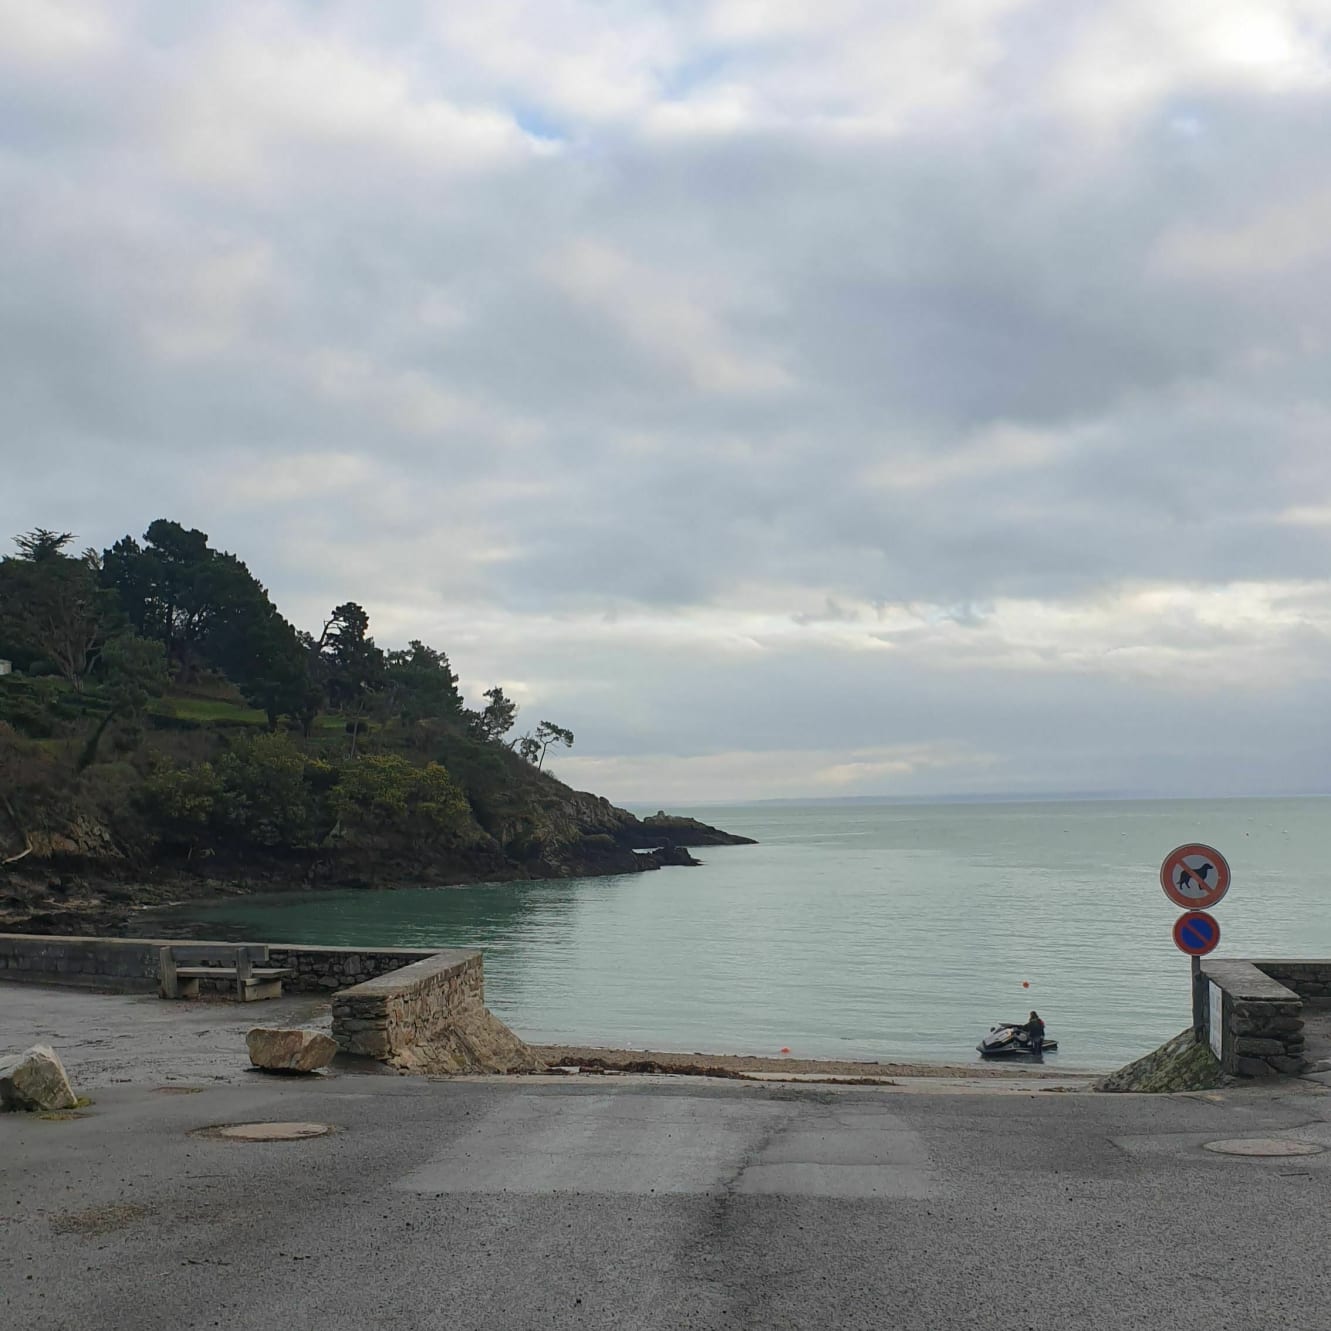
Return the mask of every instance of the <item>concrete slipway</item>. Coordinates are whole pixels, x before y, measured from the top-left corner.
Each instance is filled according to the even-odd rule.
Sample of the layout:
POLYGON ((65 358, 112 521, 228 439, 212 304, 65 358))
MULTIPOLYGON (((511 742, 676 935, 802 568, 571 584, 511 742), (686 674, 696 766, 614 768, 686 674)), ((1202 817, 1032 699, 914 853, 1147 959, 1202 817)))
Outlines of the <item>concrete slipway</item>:
MULTIPOLYGON (((1040 1328, 1282 1328, 1321 1331, 1331 1326, 1331 1279, 1324 1260, 1331 1234, 1331 1154, 1244 1158, 1204 1150, 1214 1140, 1269 1138, 1331 1147, 1331 1097, 1316 1082, 1172 1097, 790 1085, 666 1078, 521 1078, 446 1082, 347 1074, 291 1082, 243 1073, 200 1011, 180 1026, 160 1004, 159 1062, 118 1056, 115 1031, 80 1033, 108 1043, 69 1061, 71 1073, 94 1097, 83 1118, 0 1118, 0 1325, 29 1328, 389 1328, 1040 1328), (334 1130, 322 1137, 262 1143, 220 1139, 206 1129, 251 1120, 324 1122, 334 1130)), ((77 1014, 49 1001, 97 997, 6 987, 0 995, 0 1044, 10 1047, 77 1014)), ((250 1017, 219 1007, 218 1024, 250 1017)))

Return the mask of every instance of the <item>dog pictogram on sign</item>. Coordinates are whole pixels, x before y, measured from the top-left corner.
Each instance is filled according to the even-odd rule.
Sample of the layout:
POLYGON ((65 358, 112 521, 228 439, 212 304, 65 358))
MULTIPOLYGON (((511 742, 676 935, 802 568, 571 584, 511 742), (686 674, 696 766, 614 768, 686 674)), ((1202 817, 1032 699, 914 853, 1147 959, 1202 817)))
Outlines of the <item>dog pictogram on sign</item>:
POLYGON ((1230 869, 1224 857, 1214 848, 1201 844, 1186 844, 1171 851, 1162 864, 1160 874, 1161 886, 1169 900, 1186 910, 1201 910, 1214 905, 1222 899, 1230 886, 1230 869))

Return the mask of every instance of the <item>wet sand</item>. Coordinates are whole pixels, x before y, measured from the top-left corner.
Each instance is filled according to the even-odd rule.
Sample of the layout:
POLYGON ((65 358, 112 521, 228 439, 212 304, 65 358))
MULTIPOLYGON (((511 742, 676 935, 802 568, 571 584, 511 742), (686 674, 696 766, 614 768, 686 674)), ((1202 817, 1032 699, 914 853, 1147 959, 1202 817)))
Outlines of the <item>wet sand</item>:
POLYGON ((1013 1060, 982 1062, 978 1057, 972 1063, 947 1065, 943 1064, 800 1059, 792 1057, 768 1058, 744 1055, 609 1049, 596 1047, 532 1045, 533 1053, 552 1067, 578 1067, 589 1071, 650 1072, 737 1078, 781 1075, 879 1081, 896 1077, 908 1078, 1069 1080, 1082 1075, 1075 1070, 1060 1070, 1055 1064, 1013 1060))

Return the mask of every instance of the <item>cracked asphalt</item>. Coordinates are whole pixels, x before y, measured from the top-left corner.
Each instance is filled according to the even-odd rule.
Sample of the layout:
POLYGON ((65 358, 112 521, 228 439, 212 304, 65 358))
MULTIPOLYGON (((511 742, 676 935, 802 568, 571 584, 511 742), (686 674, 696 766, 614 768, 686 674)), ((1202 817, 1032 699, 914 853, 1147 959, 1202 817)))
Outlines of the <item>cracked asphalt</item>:
POLYGON ((1331 1147, 1331 1095, 1318 1083, 1168 1097, 760 1084, 649 1077, 439 1081, 346 1073, 295 1081, 242 1072, 223 1080, 159 1081, 157 1067, 131 1085, 105 1080, 80 1118, 0 1117, 0 1325, 30 1328, 321 1328, 924 1328, 1203 1328, 1325 1331, 1331 1324, 1331 1283, 1324 1257, 1331 1234, 1331 1153, 1268 1160, 1216 1155, 1202 1148, 1213 1140, 1272 1136, 1331 1147), (249 1144, 199 1133, 223 1123, 302 1120, 331 1124, 329 1136, 249 1144))

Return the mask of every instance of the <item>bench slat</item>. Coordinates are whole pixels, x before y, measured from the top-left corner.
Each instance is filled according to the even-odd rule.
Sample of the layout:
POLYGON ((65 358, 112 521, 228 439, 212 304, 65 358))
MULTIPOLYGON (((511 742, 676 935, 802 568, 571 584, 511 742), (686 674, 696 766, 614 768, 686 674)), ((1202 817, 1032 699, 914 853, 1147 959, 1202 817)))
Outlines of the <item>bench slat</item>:
MULTIPOLYGON (((237 979, 238 975, 236 968, 215 966, 188 966, 176 968, 175 974, 179 977, 195 978, 237 979)), ((288 978, 294 975, 295 971, 289 968, 267 968, 255 967, 250 970, 249 976, 257 980, 262 979, 288 978)))
POLYGON ((221 961, 235 963, 240 956, 246 956, 253 962, 262 963, 268 959, 268 945, 215 945, 181 944, 169 946, 171 954, 176 963, 187 962, 221 961))

